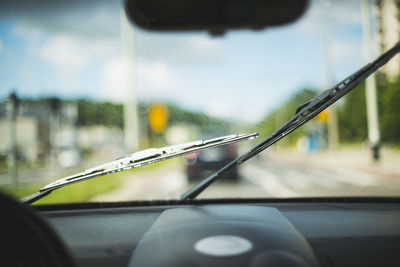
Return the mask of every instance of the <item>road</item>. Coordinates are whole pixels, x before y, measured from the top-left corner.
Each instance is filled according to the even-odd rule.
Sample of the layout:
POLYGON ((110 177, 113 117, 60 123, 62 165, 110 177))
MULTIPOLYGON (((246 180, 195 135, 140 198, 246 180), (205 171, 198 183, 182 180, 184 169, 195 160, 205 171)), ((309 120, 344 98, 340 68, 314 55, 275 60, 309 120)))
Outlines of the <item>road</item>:
MULTIPOLYGON (((240 169, 240 180, 236 182, 224 182, 218 181, 200 194, 198 198, 282 198, 328 196, 400 196, 400 175, 386 175, 370 173, 358 169, 320 166, 310 166, 306 164, 259 158, 243 164, 240 169)), ((185 176, 183 164, 174 163, 127 179, 121 188, 113 192, 96 197, 92 201, 117 201, 140 200, 171 199, 177 199, 179 195, 193 185, 188 183, 185 176)))
MULTIPOLYGON (((23 184, 35 183, 44 184, 58 178, 59 177, 63 177, 63 174, 66 174, 66 172, 61 172, 61 170, 57 170, 50 168, 46 168, 42 167, 42 168, 31 169, 25 170, 18 170, 17 175, 18 173, 18 183, 23 184)), ((12 184, 10 173, 9 171, 0 173, 0 186, 7 186, 12 184)), ((69 173, 72 173, 74 171, 68 170, 69 173)))
MULTIPOLYGON (((49 183, 55 180, 81 171, 87 168, 94 166, 96 164, 80 164, 80 165, 68 168, 54 167, 48 165, 41 167, 28 168, 18 169, 17 173, 18 177, 18 181, 20 185, 29 184, 43 184, 49 183)), ((7 186, 12 184, 11 177, 9 170, 0 172, 0 186, 7 186)))

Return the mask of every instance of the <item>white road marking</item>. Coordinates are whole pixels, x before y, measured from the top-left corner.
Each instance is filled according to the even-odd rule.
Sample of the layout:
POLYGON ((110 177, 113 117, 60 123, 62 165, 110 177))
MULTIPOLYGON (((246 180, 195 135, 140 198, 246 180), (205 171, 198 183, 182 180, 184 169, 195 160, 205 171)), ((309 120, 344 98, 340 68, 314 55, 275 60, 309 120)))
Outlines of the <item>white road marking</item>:
POLYGON ((269 194, 274 197, 295 197, 299 194, 282 184, 279 177, 266 169, 253 165, 244 165, 241 170, 243 174, 243 177, 251 182, 260 186, 269 194))

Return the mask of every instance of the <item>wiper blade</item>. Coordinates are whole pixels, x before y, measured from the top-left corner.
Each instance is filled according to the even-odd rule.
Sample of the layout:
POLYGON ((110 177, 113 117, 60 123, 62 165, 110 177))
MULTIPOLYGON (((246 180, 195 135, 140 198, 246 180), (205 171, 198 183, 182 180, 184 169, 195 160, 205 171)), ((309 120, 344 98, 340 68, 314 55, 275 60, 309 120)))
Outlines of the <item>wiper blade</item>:
POLYGON ((264 140, 259 144, 244 154, 240 156, 200 182, 185 193, 181 195, 181 200, 193 199, 221 176, 227 170, 244 162, 253 157, 284 137, 292 132, 311 119, 342 97, 362 82, 369 76, 385 64, 400 51, 400 42, 399 42, 389 50, 383 54, 374 61, 368 64, 356 72, 346 78, 331 88, 323 92, 314 98, 299 106, 296 110, 295 115, 269 137, 264 140))
POLYGON ((44 186, 37 192, 22 198, 21 201, 28 204, 32 203, 40 199, 56 189, 67 185, 92 178, 143 166, 183 155, 206 149, 213 148, 245 140, 258 138, 258 133, 253 133, 251 134, 235 134, 204 140, 200 140, 192 142, 160 148, 152 148, 130 154, 113 161, 88 169, 84 171, 58 180, 44 186))

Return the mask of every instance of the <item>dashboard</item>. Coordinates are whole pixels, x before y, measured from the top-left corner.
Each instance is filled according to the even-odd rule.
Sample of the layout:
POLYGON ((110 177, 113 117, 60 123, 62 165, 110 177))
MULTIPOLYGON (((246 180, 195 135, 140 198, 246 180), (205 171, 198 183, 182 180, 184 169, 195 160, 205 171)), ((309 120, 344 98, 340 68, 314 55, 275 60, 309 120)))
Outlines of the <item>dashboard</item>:
POLYGON ((141 205, 132 203, 67 205, 61 206, 36 206, 36 211, 55 232, 67 249, 76 266, 228 266, 400 266, 400 204, 398 199, 375 199, 329 199, 277 200, 195 201, 185 204, 155 202, 151 205, 141 205))

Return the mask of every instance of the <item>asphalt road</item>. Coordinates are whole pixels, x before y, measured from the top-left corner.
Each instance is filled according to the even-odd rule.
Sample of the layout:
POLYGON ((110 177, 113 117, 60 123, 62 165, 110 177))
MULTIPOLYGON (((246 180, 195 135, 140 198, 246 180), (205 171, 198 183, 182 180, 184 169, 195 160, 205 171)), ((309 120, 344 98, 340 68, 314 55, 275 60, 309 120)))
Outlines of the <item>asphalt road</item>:
MULTIPOLYGON (((236 182, 225 182, 217 181, 197 197, 200 198, 282 198, 328 196, 400 196, 400 176, 369 173, 365 171, 348 168, 308 166, 300 163, 296 164, 282 161, 268 160, 259 158, 243 164, 240 169, 240 180, 236 182)), ((113 192, 96 197, 92 201, 117 201, 140 200, 169 199, 176 199, 182 193, 193 185, 187 182, 183 165, 177 164, 172 164, 126 179, 125 184, 119 189, 113 192)))

